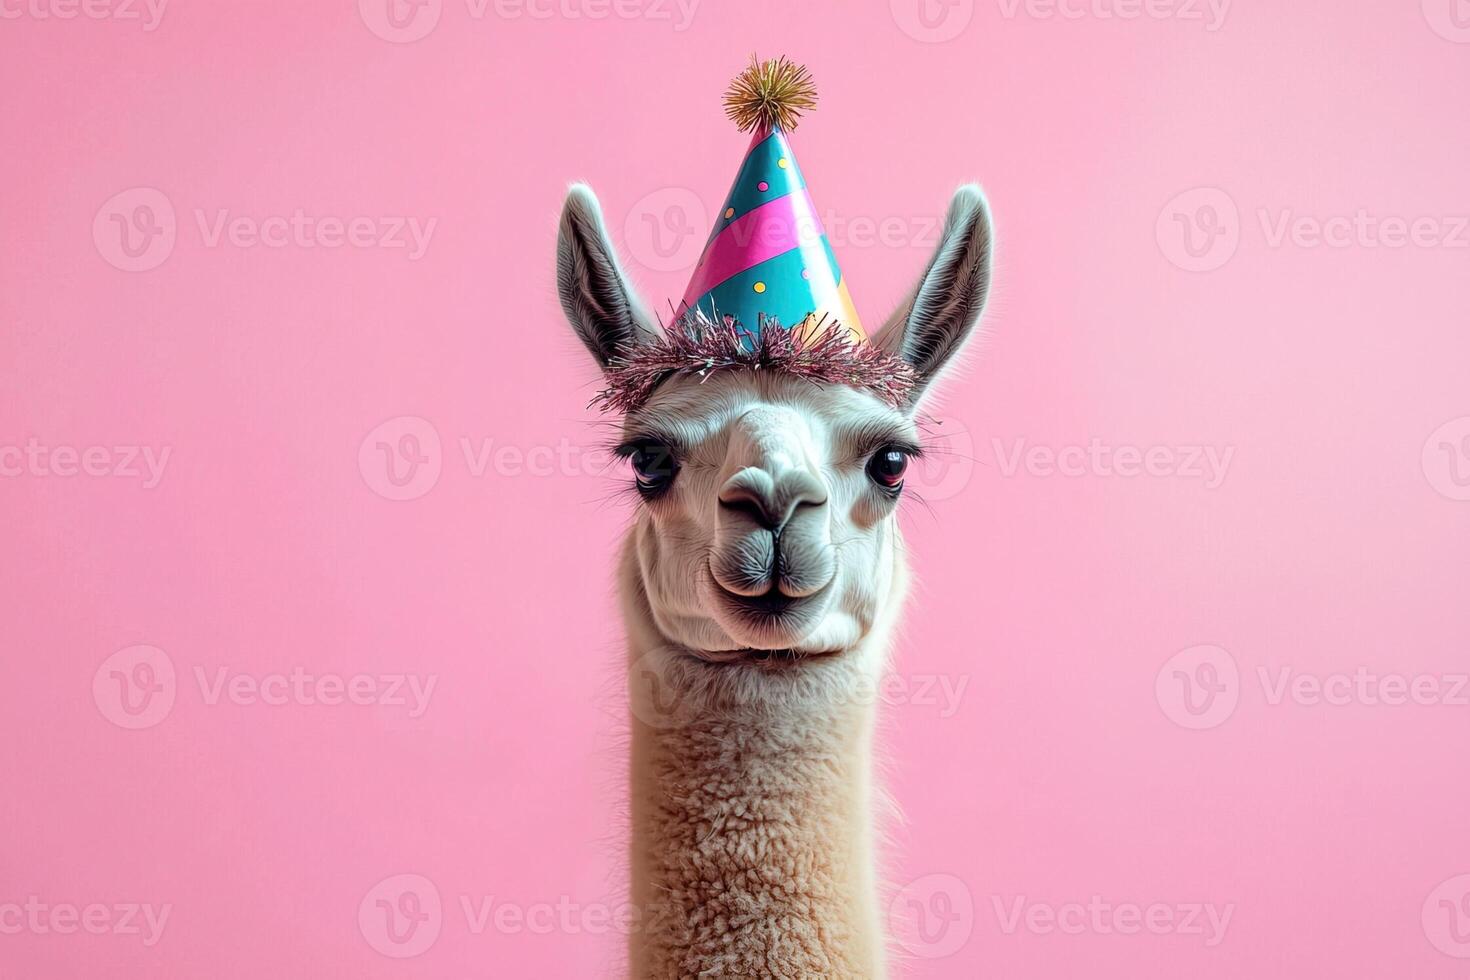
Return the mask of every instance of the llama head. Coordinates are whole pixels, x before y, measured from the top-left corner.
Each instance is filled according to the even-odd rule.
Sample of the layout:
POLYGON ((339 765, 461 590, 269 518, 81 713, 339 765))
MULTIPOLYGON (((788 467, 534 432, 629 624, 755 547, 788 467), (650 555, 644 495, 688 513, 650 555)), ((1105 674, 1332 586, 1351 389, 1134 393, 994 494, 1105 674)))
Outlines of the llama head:
MULTIPOLYGON (((972 185, 959 188, 951 202, 938 248, 910 295, 870 342, 911 365, 915 381, 907 398, 898 406, 863 388, 818 384, 779 372, 733 369, 700 375, 674 374, 623 419, 619 454, 627 457, 641 503, 634 543, 642 594, 660 639, 710 661, 788 661, 856 648, 898 601, 898 545, 894 519, 908 459, 922 450, 914 416, 938 377, 949 367, 980 319, 989 284, 992 229, 982 192, 972 185)), ((602 368, 660 335, 622 271, 592 192, 579 184, 568 194, 560 224, 557 271, 560 300, 574 331, 602 368)))

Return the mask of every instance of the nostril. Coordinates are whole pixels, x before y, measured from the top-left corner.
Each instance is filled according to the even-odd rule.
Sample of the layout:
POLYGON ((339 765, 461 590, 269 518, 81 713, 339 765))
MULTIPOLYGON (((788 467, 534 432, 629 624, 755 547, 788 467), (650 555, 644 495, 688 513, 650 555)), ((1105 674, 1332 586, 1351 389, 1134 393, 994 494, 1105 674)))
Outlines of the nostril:
POLYGON ((825 494, 818 495, 814 494, 807 496, 802 496, 793 501, 792 508, 793 511, 804 507, 817 508, 824 506, 827 502, 825 494))
POLYGON ((726 513, 742 515, 767 530, 777 533, 803 508, 822 508, 829 499, 825 487, 811 475, 798 471, 786 470, 773 475, 764 470, 752 467, 743 470, 724 485, 718 496, 719 507, 726 513))
POLYGON ((768 530, 776 530, 782 522, 769 514, 763 502, 755 498, 744 496, 734 496, 729 498, 721 497, 718 504, 722 509, 743 514, 768 530))

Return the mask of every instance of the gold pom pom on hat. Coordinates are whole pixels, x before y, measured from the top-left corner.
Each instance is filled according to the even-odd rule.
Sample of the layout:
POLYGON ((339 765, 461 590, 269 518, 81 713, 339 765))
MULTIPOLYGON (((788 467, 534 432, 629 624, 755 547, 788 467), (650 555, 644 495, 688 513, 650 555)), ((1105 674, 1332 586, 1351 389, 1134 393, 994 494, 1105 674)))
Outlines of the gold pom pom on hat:
POLYGON ((816 87, 808 69, 784 56, 762 61, 752 54, 750 66, 734 79, 724 95, 723 102, 726 114, 744 132, 775 128, 788 132, 795 129, 803 112, 817 106, 816 87))
MULTIPOLYGON (((816 87, 807 68, 786 57, 762 60, 753 56, 723 95, 724 112, 751 138, 734 180, 675 314, 679 319, 695 321, 695 333, 706 333, 703 323, 731 326, 749 353, 759 349, 765 327, 777 324, 796 341, 807 342, 835 325, 857 343, 866 336, 789 136, 804 112, 817 105, 816 87)), ((791 373, 790 360, 771 357, 762 363, 772 367, 779 359, 791 373)), ((836 356, 833 346, 822 345, 824 355, 836 356)))

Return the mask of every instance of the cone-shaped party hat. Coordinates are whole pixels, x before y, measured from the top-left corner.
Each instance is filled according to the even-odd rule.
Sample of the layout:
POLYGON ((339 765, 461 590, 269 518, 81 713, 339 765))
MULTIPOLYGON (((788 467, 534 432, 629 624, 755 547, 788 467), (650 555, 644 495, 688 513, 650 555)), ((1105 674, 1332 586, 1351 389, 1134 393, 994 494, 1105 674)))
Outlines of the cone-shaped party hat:
POLYGON ((607 385, 592 401, 605 410, 629 413, 641 410, 670 376, 693 375, 702 382, 717 373, 746 370, 782 374, 818 385, 845 385, 865 390, 895 406, 905 405, 917 381, 913 367, 906 360, 866 341, 841 272, 787 138, 803 111, 815 105, 815 89, 806 69, 785 58, 756 61, 735 79, 725 96, 726 113, 744 131, 753 132, 752 141, 673 321, 658 335, 624 347, 606 366, 607 385))
POLYGON ((764 322, 773 319, 788 328, 810 332, 817 325, 841 324, 857 342, 865 338, 839 267, 786 134, 795 128, 802 110, 815 106, 815 88, 807 69, 784 57, 763 62, 752 59, 752 64, 733 81, 723 100, 728 117, 753 137, 678 310, 685 316, 733 325, 748 348, 755 348, 764 322))

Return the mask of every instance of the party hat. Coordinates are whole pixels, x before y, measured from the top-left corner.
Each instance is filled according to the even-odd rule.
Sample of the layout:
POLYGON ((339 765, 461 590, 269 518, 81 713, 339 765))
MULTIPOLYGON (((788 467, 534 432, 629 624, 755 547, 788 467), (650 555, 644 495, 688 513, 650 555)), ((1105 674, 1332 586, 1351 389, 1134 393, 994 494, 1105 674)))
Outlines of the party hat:
POLYGON ((795 129, 802 111, 816 105, 816 91, 808 70, 784 57, 762 62, 753 58, 750 66, 733 81, 724 98, 726 113, 741 129, 754 135, 678 310, 683 317, 732 325, 748 349, 756 348, 763 325, 769 320, 807 335, 836 324, 847 330, 855 342, 865 338, 845 282, 786 134, 795 129))

